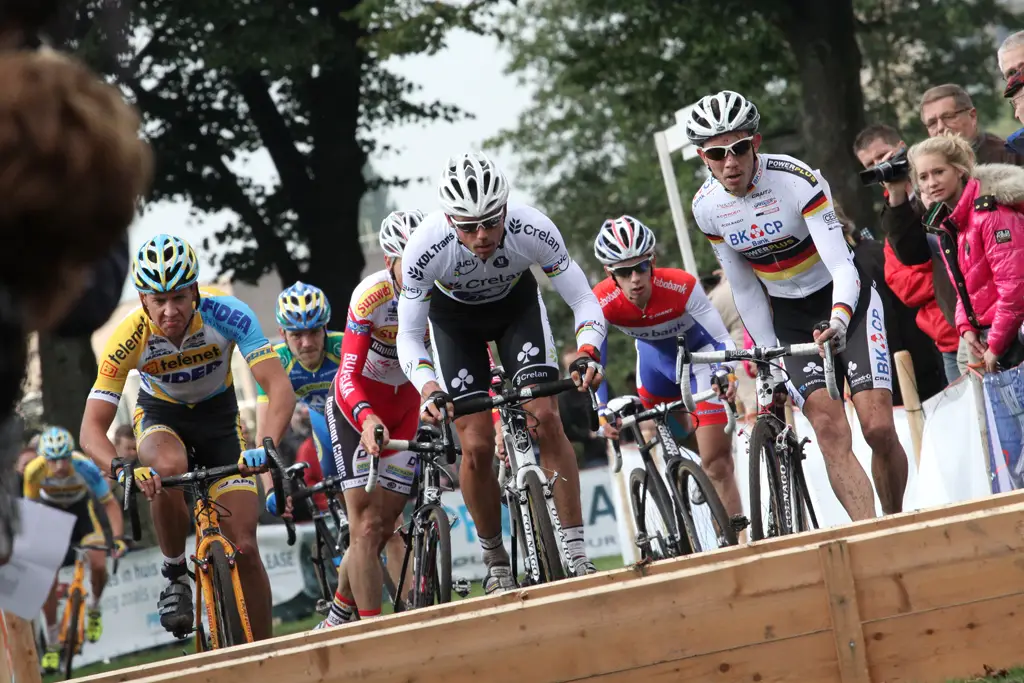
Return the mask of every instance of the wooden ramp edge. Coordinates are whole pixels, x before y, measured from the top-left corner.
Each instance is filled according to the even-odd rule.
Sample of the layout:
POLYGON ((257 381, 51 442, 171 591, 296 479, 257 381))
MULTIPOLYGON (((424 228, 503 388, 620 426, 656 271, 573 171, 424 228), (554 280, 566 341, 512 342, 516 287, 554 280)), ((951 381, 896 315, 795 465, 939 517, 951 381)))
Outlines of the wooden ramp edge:
POLYGON ((645 575, 626 569, 491 598, 479 598, 313 634, 302 634, 82 679, 86 681, 177 681, 185 683, 267 680, 296 681, 453 681, 480 675, 489 680, 602 681, 702 679, 780 681, 939 681, 980 672, 984 666, 1010 666, 1024 656, 1016 643, 1015 615, 1024 605, 1024 493, 1016 493, 938 509, 900 515, 647 566, 645 575))

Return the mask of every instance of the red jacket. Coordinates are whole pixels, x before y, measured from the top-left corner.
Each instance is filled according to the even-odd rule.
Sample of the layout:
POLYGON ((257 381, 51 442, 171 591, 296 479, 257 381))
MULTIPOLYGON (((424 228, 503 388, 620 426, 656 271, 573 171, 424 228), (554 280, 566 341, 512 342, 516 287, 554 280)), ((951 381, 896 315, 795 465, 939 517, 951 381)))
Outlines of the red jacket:
MULTIPOLYGON (((312 437, 307 437, 296 452, 296 462, 307 462, 309 465, 304 472, 304 483, 308 488, 324 480, 322 471, 314 442, 312 437)), ((314 494, 313 499, 315 504, 319 510, 323 511, 327 509, 327 502, 324 493, 314 494)))
POLYGON ((987 344, 998 357, 1009 350, 1024 320, 1024 213, 1024 169, 1004 164, 986 164, 978 166, 946 224, 953 223, 954 236, 949 229, 942 230, 943 252, 955 237, 957 258, 955 264, 944 254, 951 279, 957 288, 956 327, 961 337, 967 330, 988 328, 987 344))
POLYGON ((884 244, 885 262, 884 269, 886 282, 895 295, 908 307, 917 309, 916 320, 917 326, 935 342, 938 349, 943 352, 956 352, 959 344, 959 337, 956 331, 946 320, 935 297, 932 263, 928 262, 917 265, 905 265, 899 260, 887 239, 884 244))

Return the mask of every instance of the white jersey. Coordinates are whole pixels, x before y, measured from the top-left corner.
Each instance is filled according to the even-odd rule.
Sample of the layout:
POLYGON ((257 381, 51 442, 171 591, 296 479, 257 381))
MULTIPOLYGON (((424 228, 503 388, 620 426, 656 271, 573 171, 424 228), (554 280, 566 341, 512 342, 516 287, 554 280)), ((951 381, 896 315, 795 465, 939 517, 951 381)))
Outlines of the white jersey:
POLYGON ((857 306, 861 286, 859 274, 835 211, 829 186, 821 174, 795 158, 784 155, 759 154, 751 183, 746 194, 740 197, 731 194, 713 177, 708 179, 692 200, 692 209, 699 227, 710 242, 731 286, 738 311, 753 340, 759 345, 774 345, 776 341, 770 310, 764 295, 785 299, 802 299, 832 283, 832 311, 821 316, 842 319, 848 325, 857 306))
POLYGON ((520 204, 508 203, 503 237, 495 253, 485 262, 461 244, 443 212, 433 212, 425 217, 408 242, 403 257, 403 288, 398 306, 399 325, 398 354, 404 371, 419 391, 427 381, 436 381, 433 364, 424 342, 432 290, 468 306, 466 316, 472 316, 472 306, 502 300, 532 265, 539 265, 559 294, 574 311, 577 345, 599 349, 606 335, 605 321, 599 305, 583 272, 568 254, 560 232, 548 217, 535 208, 520 204))

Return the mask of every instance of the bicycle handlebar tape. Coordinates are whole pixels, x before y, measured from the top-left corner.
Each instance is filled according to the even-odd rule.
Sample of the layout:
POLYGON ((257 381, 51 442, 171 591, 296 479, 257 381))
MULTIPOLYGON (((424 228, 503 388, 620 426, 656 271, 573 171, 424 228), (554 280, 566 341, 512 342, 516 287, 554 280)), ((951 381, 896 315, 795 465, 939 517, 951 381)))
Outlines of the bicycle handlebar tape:
POLYGON ((494 405, 494 399, 488 395, 482 395, 462 400, 455 404, 455 417, 459 417, 480 412, 491 409, 494 405))
MULTIPOLYGON (((277 500, 281 501, 283 507, 286 498, 283 483, 283 470, 281 458, 272 438, 268 436, 263 439, 263 446, 268 458, 272 464, 270 469, 273 487, 277 500)), ((278 515, 282 514, 279 511, 278 515)))
POLYGON ((296 539, 296 534, 294 522, 290 519, 286 518, 284 521, 286 529, 287 535, 287 546, 294 546, 296 539))
MULTIPOLYGON (((553 396, 568 390, 574 390, 578 387, 571 377, 563 379, 541 384, 529 389, 529 399, 553 396)), ((518 390, 521 396, 526 390, 525 388, 518 390)), ((585 369, 581 377, 585 376, 585 369)))

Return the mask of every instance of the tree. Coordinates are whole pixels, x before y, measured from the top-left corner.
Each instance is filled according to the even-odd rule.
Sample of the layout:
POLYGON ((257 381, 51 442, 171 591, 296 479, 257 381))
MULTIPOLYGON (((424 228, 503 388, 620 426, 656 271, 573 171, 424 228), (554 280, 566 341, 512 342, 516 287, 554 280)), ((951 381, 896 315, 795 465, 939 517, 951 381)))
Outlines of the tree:
POLYGON ((104 38, 123 41, 116 61, 97 54, 101 68, 114 75, 146 115, 146 132, 158 160, 152 200, 188 201, 198 216, 230 209, 236 218, 214 238, 232 249, 216 264, 240 280, 253 281, 273 267, 285 283, 301 278, 318 283, 332 300, 347 301, 365 263, 359 245, 359 210, 364 193, 381 184, 401 184, 409 179, 366 179, 361 172, 372 152, 389 150, 372 137, 378 127, 401 122, 438 119, 453 120, 466 114, 444 103, 414 101, 417 86, 383 66, 388 57, 433 52, 441 48, 447 31, 458 26, 473 29, 488 11, 481 0, 457 7, 418 0, 303 0, 286 4, 223 0, 187 4, 169 0, 140 0, 131 15, 122 19, 129 30, 108 27, 104 38), (274 186, 264 187, 247 176, 245 165, 257 151, 269 156, 278 177, 274 186))
MULTIPOLYGON (((561 228, 573 253, 592 276, 601 272, 591 254, 594 234, 605 218, 630 212, 657 231, 659 265, 682 265, 651 136, 672 124, 674 112, 702 95, 724 89, 740 91, 759 104, 766 151, 787 134, 798 131, 803 141, 802 158, 825 173, 839 201, 861 226, 875 223, 870 193, 859 187, 851 142, 867 120, 865 110, 877 121, 902 100, 912 104, 898 111, 900 124, 912 121, 921 91, 932 85, 953 80, 970 89, 982 114, 992 112, 999 95, 994 86, 995 47, 987 31, 992 24, 1012 23, 993 0, 942 2, 935 0, 758 0, 722 0, 712 3, 664 3, 653 0, 529 0, 510 13, 507 45, 513 55, 510 70, 536 86, 536 96, 514 130, 506 131, 491 142, 516 149, 521 161, 516 183, 525 184, 561 228), (896 85, 861 87, 862 77, 882 74, 896 85)), ((685 206, 705 177, 699 163, 674 159, 685 206)), ((613 378, 621 379, 631 366, 628 344, 612 333, 613 378)), ((702 273, 717 266, 706 242, 697 234, 692 243, 702 273)), ((566 308, 554 302, 549 306, 554 329, 570 342, 566 308)))

